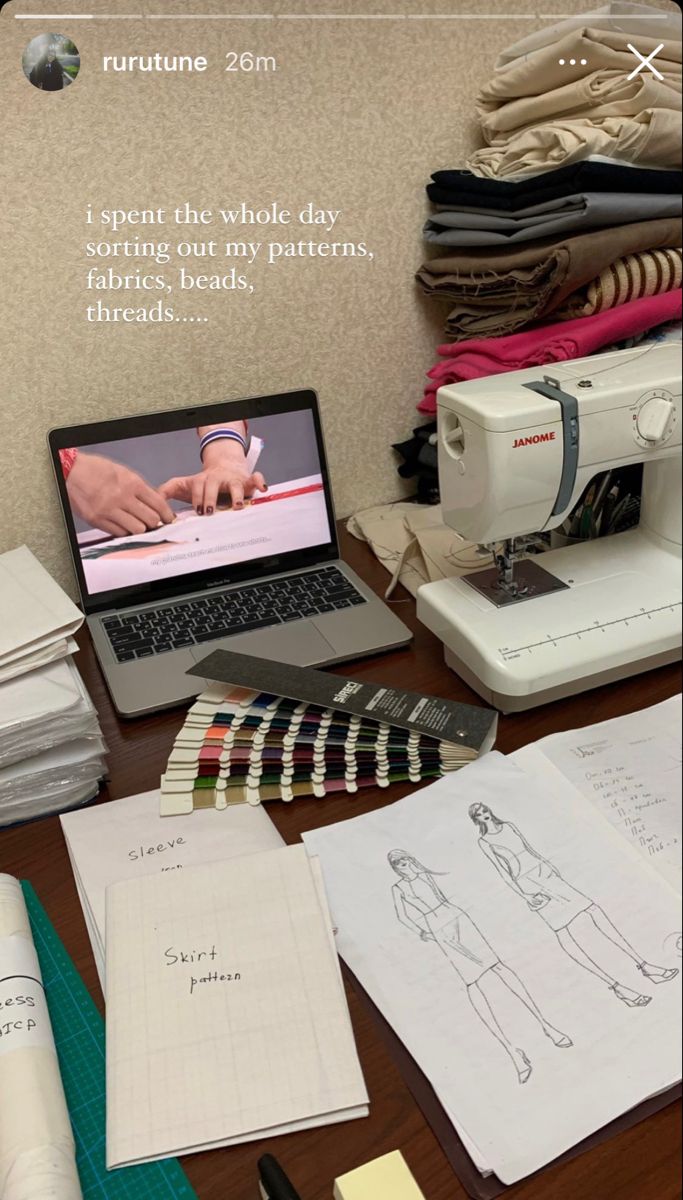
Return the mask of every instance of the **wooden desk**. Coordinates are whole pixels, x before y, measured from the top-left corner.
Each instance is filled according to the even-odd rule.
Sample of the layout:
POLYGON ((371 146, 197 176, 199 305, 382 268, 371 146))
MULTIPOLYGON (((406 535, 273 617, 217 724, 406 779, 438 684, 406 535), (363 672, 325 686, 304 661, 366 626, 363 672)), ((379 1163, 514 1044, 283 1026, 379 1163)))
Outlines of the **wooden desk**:
MULTIPOLYGON (((371 1103, 369 1118, 244 1146, 198 1154, 182 1160, 199 1200, 257 1200, 255 1160, 264 1151, 276 1153, 305 1200, 331 1200, 333 1178, 393 1149, 401 1148, 427 1200, 462 1200, 466 1196, 386 1049, 366 1008, 352 988, 347 986, 351 1015, 371 1103)), ((549 1170, 513 1189, 514 1200, 677 1200, 680 1196, 680 1106, 674 1105, 572 1162, 549 1170)), ((30 879, 95 999, 103 1006, 90 945, 57 817, 0 832, 0 870, 30 879)), ((102 789, 101 800, 115 799, 156 787, 184 713, 178 710, 129 722, 117 720, 86 634, 81 636, 78 664, 97 708, 109 751, 110 782, 102 789)), ((498 748, 508 753, 546 734, 635 711, 668 698, 680 690, 679 668, 672 666, 525 714, 500 718, 498 748)), ((396 612, 416 633, 410 648, 340 668, 340 672, 478 704, 478 698, 443 665, 441 644, 416 621, 414 601, 400 588, 395 592, 396 612)), ((411 788, 396 785, 387 791, 369 790, 358 796, 269 804, 268 811, 287 843, 297 842, 303 830, 363 813, 400 798, 411 788)), ((343 534, 343 555, 381 595, 388 577, 366 547, 343 534)))

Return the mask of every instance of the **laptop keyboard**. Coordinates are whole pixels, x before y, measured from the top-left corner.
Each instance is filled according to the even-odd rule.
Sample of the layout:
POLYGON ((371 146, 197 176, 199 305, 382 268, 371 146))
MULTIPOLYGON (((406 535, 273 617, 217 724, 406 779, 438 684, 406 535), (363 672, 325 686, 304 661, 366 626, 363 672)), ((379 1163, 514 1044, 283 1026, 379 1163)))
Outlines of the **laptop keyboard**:
POLYGON ((102 621, 117 660, 121 663, 155 655, 233 635, 358 605, 367 602, 340 570, 333 566, 311 572, 267 581, 131 614, 105 617, 102 621))

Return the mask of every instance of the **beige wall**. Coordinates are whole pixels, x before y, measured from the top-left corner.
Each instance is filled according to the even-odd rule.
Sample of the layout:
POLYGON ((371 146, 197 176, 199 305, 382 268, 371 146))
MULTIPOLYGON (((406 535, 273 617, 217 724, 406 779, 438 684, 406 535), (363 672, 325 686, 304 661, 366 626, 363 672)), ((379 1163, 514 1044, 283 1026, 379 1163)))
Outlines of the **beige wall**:
MULTIPOLYGON (((390 442, 406 435, 416 421, 415 404, 441 334, 436 314, 417 293, 412 276, 423 255, 419 231, 427 209, 423 186, 433 168, 459 165, 478 139, 471 106, 477 87, 487 78, 498 50, 541 23, 521 20, 479 21, 29 21, 13 19, 16 11, 74 11, 65 0, 15 0, 1 12, 3 145, 0 180, 4 288, 0 393, 3 421, 3 488, 0 550, 25 541, 63 585, 74 588, 44 439, 51 426, 302 386, 314 386, 321 398, 338 515, 401 495, 390 442), (214 207, 244 199, 263 205, 277 199, 292 209, 309 201, 344 213, 330 240, 365 240, 375 254, 373 262, 298 260, 253 270, 254 295, 175 296, 178 312, 209 316, 206 325, 90 325, 85 321, 86 207, 173 207, 182 201, 214 207), (28 39, 47 28, 74 37, 82 57, 81 75, 64 93, 48 95, 28 86, 18 62, 28 39), (102 74, 102 55, 206 53, 212 68, 201 75, 102 74), (277 74, 224 74, 222 57, 231 48, 277 57, 277 74)), ((458 12, 458 5, 402 0, 329 3, 241 0, 229 9, 244 12, 458 12)), ((187 11, 191 6, 171 0, 140 5, 139 0, 82 0, 83 12, 187 11)), ((476 0, 459 6, 462 12, 533 12, 533 4, 476 0)), ((264 239, 309 237, 307 230, 264 233, 264 239)), ((546 0, 546 11, 566 12, 568 0, 546 0)), ((194 8, 217 12, 226 7, 198 0, 194 8)), ((178 234, 169 228, 142 231, 159 238, 178 234)), ((94 293, 110 304, 121 303, 114 294, 94 293)))

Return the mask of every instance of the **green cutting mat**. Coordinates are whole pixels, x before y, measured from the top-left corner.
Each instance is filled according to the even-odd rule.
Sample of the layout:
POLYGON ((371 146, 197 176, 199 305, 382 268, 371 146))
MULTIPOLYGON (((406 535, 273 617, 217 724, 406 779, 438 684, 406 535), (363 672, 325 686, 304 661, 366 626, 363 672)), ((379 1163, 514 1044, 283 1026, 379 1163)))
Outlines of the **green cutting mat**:
POLYGON ((77 1163, 84 1200, 196 1200, 196 1195, 176 1159, 107 1171, 105 1163, 105 1051, 104 1022, 31 885, 24 881, 22 885, 42 974, 65 1093, 75 1137, 77 1163))

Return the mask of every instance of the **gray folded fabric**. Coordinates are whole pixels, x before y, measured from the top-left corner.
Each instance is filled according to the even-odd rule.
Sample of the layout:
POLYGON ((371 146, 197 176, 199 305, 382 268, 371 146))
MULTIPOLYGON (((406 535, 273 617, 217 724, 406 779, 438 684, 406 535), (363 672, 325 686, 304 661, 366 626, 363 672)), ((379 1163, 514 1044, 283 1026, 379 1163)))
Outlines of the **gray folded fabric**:
POLYGON ((559 239, 553 236, 520 245, 453 249, 451 253, 430 260, 421 267, 416 277, 426 293, 450 301, 451 307, 445 328, 453 341, 473 337, 493 337, 512 332, 558 308, 569 295, 598 276, 600 272, 621 257, 659 248, 675 248, 681 245, 681 219, 674 217, 610 227, 590 232, 576 232, 559 239))
POLYGON ((500 210, 451 209, 439 207, 437 213, 424 225, 424 239, 429 243, 454 246, 501 245, 526 242, 538 238, 584 229, 595 229, 653 219, 680 216, 683 210, 681 197, 673 195, 613 193, 584 193, 555 199, 514 212, 501 214, 500 210))

